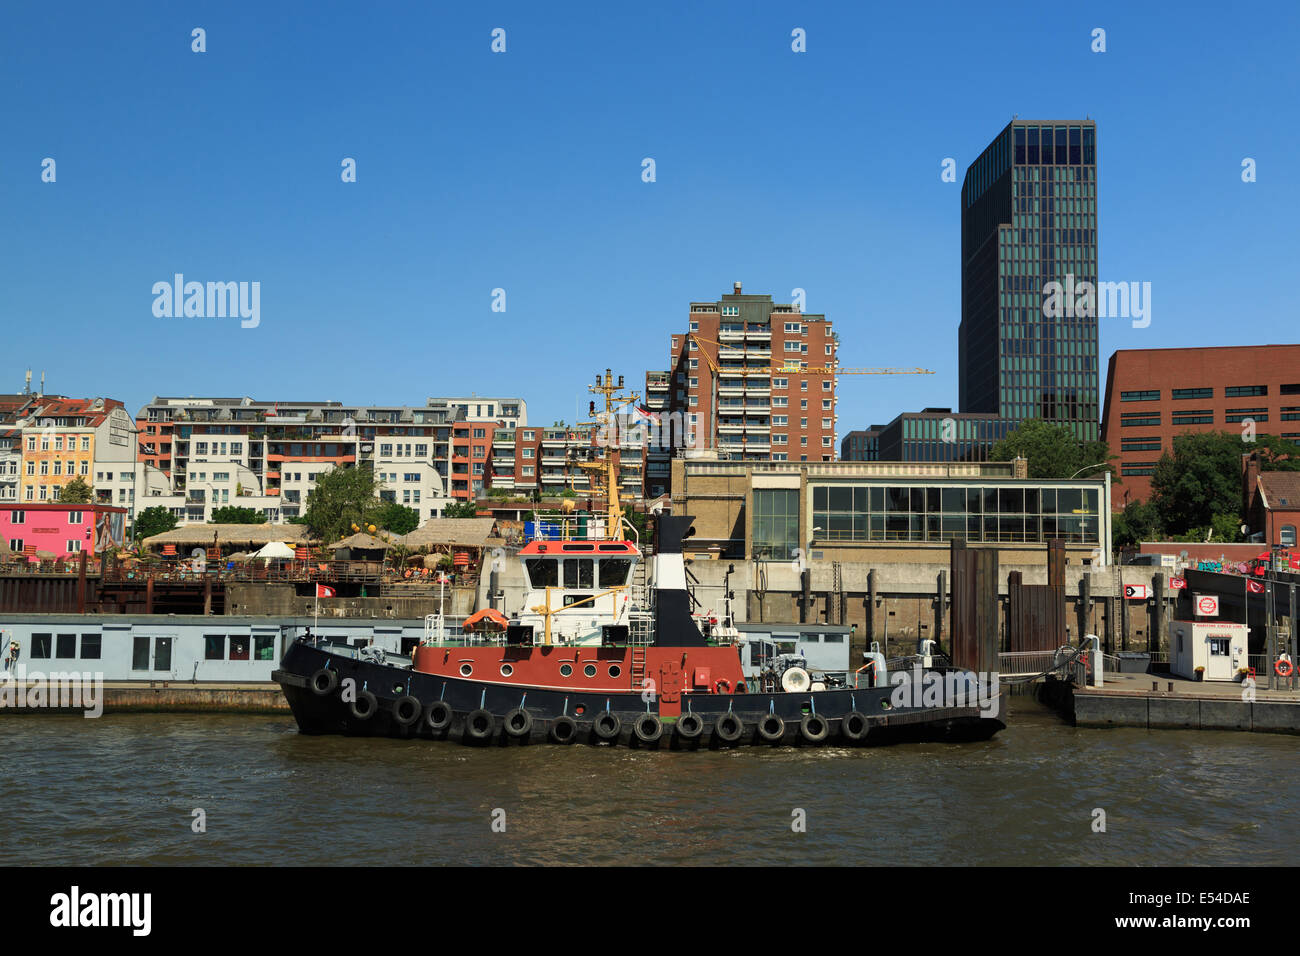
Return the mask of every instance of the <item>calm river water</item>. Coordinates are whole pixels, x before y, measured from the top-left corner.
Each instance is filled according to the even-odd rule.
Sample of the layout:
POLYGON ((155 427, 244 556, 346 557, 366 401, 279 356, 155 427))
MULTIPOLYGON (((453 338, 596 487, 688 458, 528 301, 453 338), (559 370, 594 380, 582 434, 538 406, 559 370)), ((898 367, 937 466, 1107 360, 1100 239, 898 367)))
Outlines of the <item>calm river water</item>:
POLYGON ((1300 742, 1294 737, 1239 733, 1073 729, 1026 699, 1015 698, 1008 728, 989 743, 856 749, 764 749, 687 753, 544 746, 489 750, 439 743, 300 736, 290 717, 123 715, 100 718, 20 716, 1 719, 0 817, 7 862, 21 864, 673 864, 848 864, 868 860, 898 864, 1289 864, 1300 833, 1300 742), (1106 833, 1093 833, 1093 808, 1105 810, 1106 833), (195 808, 206 814, 206 833, 192 832, 195 808), (795 810, 803 810, 807 832, 792 831, 795 810))

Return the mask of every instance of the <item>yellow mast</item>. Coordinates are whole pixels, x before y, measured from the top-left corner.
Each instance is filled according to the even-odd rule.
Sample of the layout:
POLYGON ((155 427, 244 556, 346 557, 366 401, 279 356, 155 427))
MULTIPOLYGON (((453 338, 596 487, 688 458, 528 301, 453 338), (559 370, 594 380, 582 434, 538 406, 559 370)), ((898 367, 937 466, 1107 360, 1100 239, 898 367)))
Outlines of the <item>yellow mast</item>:
POLYGON ((594 420, 579 424, 603 429, 600 433, 605 441, 605 452, 603 462, 580 462, 579 466, 592 473, 593 479, 603 482, 607 501, 607 534, 613 540, 626 541, 623 528, 623 514, 617 462, 615 456, 619 439, 615 411, 616 406, 636 402, 639 397, 634 391, 623 395, 623 376, 619 376, 616 384, 611 369, 606 369, 604 375, 596 375, 596 385, 587 387, 591 393, 603 395, 604 409, 598 413, 595 400, 589 404, 589 413, 594 420))

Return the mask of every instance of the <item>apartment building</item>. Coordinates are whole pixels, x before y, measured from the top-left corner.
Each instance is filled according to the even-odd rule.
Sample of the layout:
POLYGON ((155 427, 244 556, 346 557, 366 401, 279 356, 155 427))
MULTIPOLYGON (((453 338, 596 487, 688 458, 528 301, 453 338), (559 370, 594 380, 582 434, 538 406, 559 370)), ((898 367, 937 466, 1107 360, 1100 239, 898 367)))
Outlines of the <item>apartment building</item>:
MULTIPOLYGON (((250 398, 156 398, 138 414, 140 471, 133 475, 140 507, 167 506, 183 523, 208 521, 214 508, 232 506, 257 508, 272 523, 301 516, 318 477, 336 467, 370 467, 381 484, 380 498, 414 508, 422 518, 437 516, 456 498, 469 498, 472 486, 467 482, 462 494, 453 494, 459 428, 468 414, 507 414, 505 421, 524 419, 525 405, 519 399, 428 399, 425 406, 351 406, 331 401, 256 401, 250 398)), ((496 427, 494 419, 475 442, 473 424, 463 434, 468 452, 481 445, 480 463, 488 461, 488 427, 496 427)), ((116 483, 104 480, 109 494, 122 494, 122 471, 116 483)))
POLYGON ((636 415, 629 414, 619 417, 616 429, 602 429, 590 426, 554 425, 548 428, 534 426, 495 429, 491 446, 492 488, 512 490, 522 495, 553 497, 569 491, 583 497, 596 492, 600 480, 593 482, 591 465, 602 460, 607 452, 615 456, 619 477, 620 494, 626 499, 642 497, 645 484, 646 436, 636 415))
POLYGON ((130 465, 135 455, 135 425, 120 401, 102 398, 73 399, 61 396, 39 396, 25 407, 15 425, 22 456, 17 499, 25 504, 57 501, 62 487, 76 477, 91 485, 97 462, 130 465))
POLYGON ((836 374, 838 337, 824 315, 803 313, 798 305, 775 303, 770 295, 745 294, 737 281, 732 293, 712 302, 691 302, 686 333, 671 336, 669 368, 646 373, 647 410, 682 422, 680 441, 674 437, 672 450, 657 449, 647 455, 647 494, 664 493, 670 484, 669 459, 688 448, 716 450, 723 459, 749 461, 833 461, 836 456, 836 374))

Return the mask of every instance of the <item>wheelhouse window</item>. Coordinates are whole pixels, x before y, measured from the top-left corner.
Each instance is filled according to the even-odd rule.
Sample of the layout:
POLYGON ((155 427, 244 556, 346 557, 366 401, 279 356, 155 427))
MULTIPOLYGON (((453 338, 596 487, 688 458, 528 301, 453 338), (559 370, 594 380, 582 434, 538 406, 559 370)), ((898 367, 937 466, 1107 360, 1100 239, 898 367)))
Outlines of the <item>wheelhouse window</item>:
POLYGON ((535 589, 559 586, 559 579, 558 560, 551 558, 531 558, 526 560, 525 565, 528 574, 531 587, 535 589))
POLYGON ((594 586, 594 560, 589 558, 569 558, 564 561, 564 588, 590 588, 594 586))
POLYGON ((605 558, 600 561, 599 578, 599 588, 605 589, 626 585, 632 563, 631 559, 611 558, 605 558))

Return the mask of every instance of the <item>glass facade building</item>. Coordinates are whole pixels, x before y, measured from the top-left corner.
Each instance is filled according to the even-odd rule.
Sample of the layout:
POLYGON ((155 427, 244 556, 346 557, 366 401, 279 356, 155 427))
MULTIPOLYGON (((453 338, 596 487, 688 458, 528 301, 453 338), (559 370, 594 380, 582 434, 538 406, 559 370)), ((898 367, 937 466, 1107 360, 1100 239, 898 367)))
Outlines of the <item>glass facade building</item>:
POLYGON ((1042 122, 1016 120, 1009 124, 967 170, 962 189, 962 316, 959 334, 960 410, 995 414, 1013 423, 1035 417, 1069 427, 1080 440, 1096 440, 1099 433, 1099 383, 1097 314, 1074 314, 1080 283, 1098 283, 1096 167, 1096 130, 1093 121, 1042 122), (1060 283, 1068 306, 1060 316, 1045 315, 1049 283, 1060 283))
POLYGON ((821 483, 811 486, 814 540, 830 542, 943 542, 959 538, 974 543, 1041 543, 1057 536, 1070 543, 1099 545, 1101 532, 1100 492, 1097 486, 1047 485, 1041 482, 1007 483, 912 482, 821 483))

